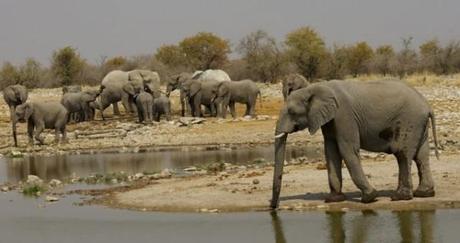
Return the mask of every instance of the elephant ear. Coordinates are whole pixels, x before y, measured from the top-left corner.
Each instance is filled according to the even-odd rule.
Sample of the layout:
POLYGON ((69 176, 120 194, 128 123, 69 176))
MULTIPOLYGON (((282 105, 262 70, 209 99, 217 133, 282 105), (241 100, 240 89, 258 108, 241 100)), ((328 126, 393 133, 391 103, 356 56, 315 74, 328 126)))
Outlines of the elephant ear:
POLYGON ((31 116, 33 113, 33 105, 29 103, 26 103, 24 106, 24 120, 27 121, 28 121, 31 116))
POLYGON ((135 91, 133 85, 128 83, 128 84, 123 85, 122 90, 123 88, 123 92, 124 91, 130 95, 133 96, 135 95, 135 91))
POLYGON ((323 85, 319 85, 311 89, 313 94, 305 99, 307 100, 304 101, 309 108, 307 112, 308 126, 309 131, 312 136, 321 126, 334 119, 336 112, 338 108, 338 103, 334 91, 330 88, 323 85))
POLYGON ((201 89, 201 83, 199 82, 193 82, 190 86, 190 97, 192 97, 196 95, 201 89))

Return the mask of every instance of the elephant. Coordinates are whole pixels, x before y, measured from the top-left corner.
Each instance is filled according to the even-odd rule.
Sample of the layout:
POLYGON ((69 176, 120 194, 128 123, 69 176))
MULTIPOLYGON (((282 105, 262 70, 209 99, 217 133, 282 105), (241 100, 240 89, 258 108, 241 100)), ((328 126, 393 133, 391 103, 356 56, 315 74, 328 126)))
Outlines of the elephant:
POLYGON ((439 158, 434 113, 427 101, 420 93, 402 81, 396 80, 370 81, 366 82, 334 80, 313 84, 293 92, 289 95, 285 104, 280 112, 275 131, 275 168, 273 180, 271 207, 276 208, 279 202, 286 142, 288 134, 303 130, 307 128, 312 135, 320 128, 324 139, 324 146, 330 193, 325 199, 326 202, 336 202, 345 200, 346 196, 342 192, 342 160, 344 160, 353 182, 360 190, 362 203, 369 203, 376 200, 377 192, 369 183, 362 169, 358 150, 363 149, 373 152, 383 152, 395 155, 399 168, 398 187, 391 197, 392 200, 409 200, 414 197, 431 197, 435 195, 434 186, 429 163, 429 154, 428 127, 430 119, 435 146, 436 157, 439 158), (418 169, 419 183, 417 190, 412 192, 411 167, 412 160, 415 160, 418 169))
POLYGON ((12 124, 12 130, 14 142, 14 146, 17 147, 17 142, 16 125, 17 121, 14 116, 15 112, 17 106, 22 104, 26 102, 28 98, 28 91, 26 87, 18 84, 14 85, 11 85, 6 87, 3 91, 3 97, 9 108, 10 112, 10 117, 12 124))
POLYGON ((82 91, 82 87, 79 85, 70 85, 68 86, 64 86, 62 89, 63 94, 70 93, 77 93, 82 91))
POLYGON ((133 70, 128 72, 117 70, 108 73, 101 82, 101 97, 98 106, 102 113, 111 103, 113 106, 115 116, 120 114, 117 103, 121 101, 126 111, 129 113, 135 112, 136 109, 132 95, 126 92, 123 88, 126 84, 132 84, 135 93, 139 93, 141 89, 151 93, 160 91, 160 78, 157 72, 155 72, 148 70, 133 70))
POLYGON ((201 109, 201 105, 203 105, 209 109, 212 117, 217 115, 217 109, 215 101, 217 95, 220 82, 216 81, 201 81, 192 79, 187 81, 182 85, 182 89, 185 95, 187 101, 191 106, 191 112, 192 116, 197 117, 201 117, 202 115, 201 109))
POLYGON ((296 74, 290 74, 285 77, 282 82, 282 92, 284 100, 285 101, 290 93, 298 89, 304 88, 308 86, 310 84, 309 83, 305 77, 300 74, 294 73, 296 74))
POLYGON ((166 88, 166 96, 169 97, 171 92, 177 89, 181 90, 180 91, 180 95, 181 113, 182 116, 185 116, 186 110, 189 111, 191 110, 190 106, 186 101, 185 95, 181 87, 186 81, 192 79, 192 75, 191 73, 183 72, 178 75, 174 76, 170 81, 168 81, 166 88))
POLYGON ((69 114, 69 120, 72 114, 77 114, 75 122, 87 121, 91 119, 92 115, 91 108, 89 104, 92 102, 94 102, 99 95, 101 90, 93 90, 91 91, 86 91, 74 93, 66 93, 62 96, 61 100, 61 104, 68 110, 69 114))
POLYGON ((226 118, 227 107, 230 107, 231 114, 233 118, 236 118, 235 103, 241 103, 246 105, 246 109, 245 116, 255 116, 255 109, 257 97, 259 95, 261 100, 261 94, 260 90, 255 83, 251 80, 247 80, 235 81, 228 81, 222 82, 219 86, 218 93, 216 101, 219 107, 219 114, 222 118, 226 118))
POLYGON ((68 118, 68 110, 59 102, 52 102, 29 102, 19 105, 16 110, 15 114, 15 118, 20 122, 27 122, 27 131, 29 139, 29 144, 33 145, 34 141, 34 137, 42 146, 44 143, 44 139, 41 135, 44 129, 55 129, 55 141, 57 144, 60 140, 60 133, 62 136, 61 142, 67 142, 66 133, 66 126, 68 118))
POLYGON ((170 121, 171 119, 171 104, 169 99, 165 96, 161 96, 159 97, 154 99, 153 102, 152 112, 154 121, 155 121, 159 122, 160 120, 161 115, 165 115, 167 121, 170 121))
POLYGON ((134 99, 136 104, 138 115, 139 123, 146 122, 151 122, 153 118, 152 114, 153 100, 153 96, 149 93, 143 90, 139 93, 134 95, 134 99))
POLYGON ((207 69, 209 70, 201 71, 199 70, 194 72, 192 76, 192 80, 193 79, 204 81, 210 80, 221 81, 231 81, 230 77, 229 76, 225 71, 218 69, 207 69))

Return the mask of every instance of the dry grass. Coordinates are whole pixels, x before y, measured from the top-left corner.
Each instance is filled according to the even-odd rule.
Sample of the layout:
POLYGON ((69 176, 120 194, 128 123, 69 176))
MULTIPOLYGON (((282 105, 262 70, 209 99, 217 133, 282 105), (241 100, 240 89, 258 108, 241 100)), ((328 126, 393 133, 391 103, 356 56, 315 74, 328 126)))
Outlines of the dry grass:
MULTIPOLYGON (((460 87, 460 73, 449 75, 438 75, 430 73, 417 73, 408 76, 404 78, 409 84, 416 86, 434 86, 438 85, 449 86, 453 86, 460 87)), ((399 77, 391 76, 385 76, 373 74, 367 75, 361 75, 355 78, 351 77, 347 77, 347 79, 354 80, 363 80, 361 81, 372 80, 399 79, 399 77)))

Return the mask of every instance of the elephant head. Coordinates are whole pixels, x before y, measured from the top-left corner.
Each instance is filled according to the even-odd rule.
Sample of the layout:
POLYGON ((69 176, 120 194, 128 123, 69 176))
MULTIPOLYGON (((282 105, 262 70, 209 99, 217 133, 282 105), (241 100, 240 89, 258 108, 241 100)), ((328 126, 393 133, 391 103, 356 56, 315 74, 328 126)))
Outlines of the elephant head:
POLYGON ((282 91, 285 102, 290 93, 291 93, 296 90, 307 87, 308 86, 308 82, 306 78, 299 74, 289 74, 283 79, 282 84, 282 91))
POLYGON ((157 72, 155 72, 148 70, 134 70, 129 72, 128 73, 128 80, 132 83, 134 84, 135 92, 136 93, 140 92, 140 89, 144 89, 147 92, 152 93, 156 91, 159 91, 160 85, 160 78, 157 72))
POLYGON ((83 92, 82 97, 83 101, 88 103, 93 102, 95 101, 100 94, 102 90, 89 90, 91 91, 87 91, 83 92))
POLYGON ((21 122, 27 122, 30 118, 33 113, 33 104, 29 103, 25 103, 16 107, 15 116, 15 120, 21 122))
POLYGON ((275 167, 273 181, 273 191, 271 205, 272 209, 278 206, 281 187, 284 159, 285 161, 285 147, 288 134, 308 128, 309 131, 312 135, 322 126, 333 119, 339 106, 336 96, 333 90, 325 85, 320 84, 316 84, 305 88, 294 91, 289 96, 285 105, 280 112, 275 131, 275 167))
POLYGON ((166 96, 169 97, 171 92, 175 90, 175 89, 179 89, 184 82, 190 79, 192 79, 192 74, 190 73, 184 72, 177 75, 175 75, 168 81, 166 89, 166 96))

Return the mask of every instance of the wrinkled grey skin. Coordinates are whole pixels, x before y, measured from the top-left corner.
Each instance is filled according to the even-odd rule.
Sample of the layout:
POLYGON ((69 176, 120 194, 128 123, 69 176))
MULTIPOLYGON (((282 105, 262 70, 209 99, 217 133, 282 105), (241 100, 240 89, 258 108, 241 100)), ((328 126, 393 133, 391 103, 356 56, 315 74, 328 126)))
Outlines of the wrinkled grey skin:
POLYGON ((123 88, 126 84, 132 85, 134 94, 139 93, 141 89, 152 93, 160 91, 160 79, 158 73, 148 70, 134 70, 127 72, 116 70, 107 74, 101 82, 101 95, 98 105, 102 113, 111 103, 113 106, 115 116, 120 114, 117 104, 120 100, 128 113, 136 112, 136 109, 132 94, 126 92, 123 88))
POLYGON ((231 81, 230 77, 229 76, 225 71, 218 69, 210 69, 203 71, 199 70, 194 72, 192 76, 192 80, 193 79, 204 81, 214 80, 215 81, 231 81))
POLYGON ((184 117, 187 111, 188 113, 191 109, 190 105, 186 100, 185 94, 181 88, 182 84, 186 82, 188 80, 192 79, 192 75, 191 73, 183 72, 178 75, 174 76, 171 80, 168 81, 166 88, 166 96, 169 97, 171 92, 177 89, 181 90, 180 91, 181 115, 184 117))
POLYGON ((153 119, 152 113, 153 101, 154 97, 149 93, 142 90, 142 91, 134 96, 134 98, 136 105, 138 114, 138 118, 140 123, 145 122, 151 122, 153 119))
POLYGON ((92 91, 86 91, 74 93, 66 93, 62 96, 61 100, 61 104, 68 110, 69 114, 69 119, 72 114, 77 114, 76 118, 77 118, 76 122, 87 121, 91 120, 92 115, 91 114, 91 109, 89 104, 95 101, 98 96, 100 92, 99 90, 94 90, 92 91))
POLYGON ((17 146, 17 141, 16 126, 17 120, 13 118, 15 118, 15 111, 17 106, 21 104, 25 103, 28 97, 28 91, 26 87, 21 85, 10 85, 3 90, 3 95, 4 99, 8 106, 10 111, 10 117, 12 125, 12 130, 14 142, 14 146, 18 147, 17 146))
POLYGON ((240 81, 228 81, 222 82, 219 86, 218 94, 215 102, 218 104, 219 110, 219 115, 226 119, 227 107, 230 107, 231 114, 233 118, 236 118, 235 103, 240 103, 246 105, 246 111, 244 116, 256 116, 255 111, 257 96, 259 95, 261 99, 261 94, 260 90, 255 83, 251 80, 242 80, 240 81))
POLYGON ((164 115, 167 121, 170 121, 171 119, 171 104, 169 99, 165 96, 161 96, 159 97, 154 99, 153 104, 152 115, 153 113, 153 119, 158 122, 160 119, 161 115, 164 115))
POLYGON ((63 94, 70 93, 77 93, 82 91, 82 87, 79 85, 71 85, 69 86, 64 86, 62 89, 63 94))
POLYGON ((285 77, 282 81, 282 89, 283 97, 285 101, 290 93, 296 90, 307 87, 309 83, 305 77, 304 77, 300 74, 294 73, 296 74, 290 74, 285 77))
POLYGON ((66 142, 66 125, 68 117, 68 113, 66 108, 62 104, 58 102, 27 102, 17 107, 15 114, 16 119, 21 122, 27 122, 27 131, 29 139, 29 144, 34 144, 34 137, 42 146, 44 143, 44 139, 41 135, 44 129, 55 129, 55 141, 57 144, 60 140, 60 133, 62 136, 61 142, 66 142))
POLYGON ((185 95, 187 101, 191 106, 191 112, 192 116, 197 117, 202 117, 201 105, 203 105, 209 109, 212 117, 217 115, 217 109, 215 101, 217 95, 220 82, 216 81, 201 81, 191 79, 193 80, 188 80, 183 84, 181 88, 185 95))
POLYGON ((403 81, 384 81, 360 82, 350 81, 332 81, 313 84, 308 87, 292 92, 288 97, 285 105, 280 113, 275 132, 275 168, 273 186, 272 209, 277 207, 281 187, 283 164, 285 156, 285 147, 288 134, 308 128, 310 134, 314 134, 317 130, 321 128, 323 136, 330 191, 325 201, 330 202, 342 201, 346 199, 342 191, 342 160, 344 160, 354 184, 362 191, 362 203, 374 202, 378 192, 369 183, 361 166, 359 149, 363 149, 373 152, 383 152, 396 155, 399 168, 399 175, 397 191, 392 195, 392 200, 410 200, 413 196, 420 197, 432 197, 435 193, 429 162, 428 123, 431 122, 436 149, 436 155, 438 156, 434 114, 425 98, 414 89, 408 86, 403 81), (412 159, 418 167, 419 184, 415 192, 412 191, 411 168, 412 159))

